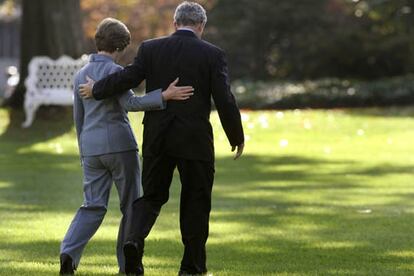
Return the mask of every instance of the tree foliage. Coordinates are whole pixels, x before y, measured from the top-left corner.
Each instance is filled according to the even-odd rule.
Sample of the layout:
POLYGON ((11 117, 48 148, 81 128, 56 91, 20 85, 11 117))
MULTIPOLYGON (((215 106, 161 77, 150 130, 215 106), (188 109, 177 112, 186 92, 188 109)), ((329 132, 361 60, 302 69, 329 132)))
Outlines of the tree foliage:
POLYGON ((377 78, 405 74, 412 71, 414 66, 414 42, 413 38, 414 2, 407 0, 297 0, 285 1, 263 0, 259 1, 239 0, 219 0, 210 12, 210 26, 208 30, 208 38, 226 49, 232 66, 234 75, 238 78, 267 79, 272 78, 284 78, 299 79, 328 77, 377 78))
MULTIPOLYGON (((121 59, 121 64, 125 65, 131 62, 136 53, 138 45, 144 40, 156 37, 168 35, 172 33, 174 29, 173 22, 173 17, 174 11, 177 5, 183 1, 179 0, 120 0, 116 1, 102 0, 83 0, 81 1, 84 18, 83 24, 88 41, 88 49, 90 52, 95 50, 93 38, 97 26, 101 20, 107 17, 114 17, 124 22, 131 32, 132 40, 131 44, 124 55, 121 59)), ((214 4, 214 0, 203 0, 197 1, 208 9, 214 4)))
MULTIPOLYGON (((291 0, 287 1, 265 0, 256 1, 248 0, 197 0, 207 9, 209 20, 207 25, 205 38, 226 50, 233 79, 267 80, 272 79, 311 79, 327 77, 370 79, 401 75, 414 72, 414 2, 410 0, 291 0)), ((27 64, 34 55, 47 55, 55 58, 63 54, 77 57, 84 53, 94 52, 93 36, 97 25, 104 17, 115 17, 125 22, 130 29, 133 40, 120 64, 131 63, 141 40, 170 34, 173 30, 173 17, 174 9, 182 0, 120 0, 116 1, 104 0, 13 0, 22 4, 23 14, 22 22, 21 69, 22 80, 11 102, 18 105, 22 104, 24 89, 23 82, 27 74, 27 64), (83 31, 87 36, 85 49, 83 31)))

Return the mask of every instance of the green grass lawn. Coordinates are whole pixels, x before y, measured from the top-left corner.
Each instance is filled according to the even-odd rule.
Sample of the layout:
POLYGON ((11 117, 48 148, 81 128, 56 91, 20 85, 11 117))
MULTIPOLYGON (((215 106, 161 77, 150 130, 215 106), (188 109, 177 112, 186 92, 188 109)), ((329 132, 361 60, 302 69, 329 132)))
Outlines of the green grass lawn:
MULTIPOLYGON (((208 245, 208 268, 215 275, 414 275, 414 108, 399 109, 365 109, 349 111, 242 112, 247 141, 245 154, 239 161, 233 161, 230 149, 215 113, 212 120, 216 135, 216 179, 213 192, 213 207, 208 245)), ((58 260, 60 242, 75 212, 82 201, 81 171, 74 132, 69 115, 53 114, 55 121, 38 118, 31 129, 20 129, 17 124, 8 128, 9 112, 0 108, 0 212, 0 275, 56 275, 59 267, 58 260)), ((171 196, 148 239, 144 261, 147 275, 177 275, 182 252, 179 230, 178 211, 180 185, 176 175, 171 191, 171 196)), ((85 250, 78 271, 78 275, 116 275, 115 241, 119 219, 118 201, 115 188, 111 196, 110 208, 102 226, 85 250)), ((139 141, 141 136, 141 115, 132 114, 131 118, 139 141)), ((12 114, 18 121, 22 114, 12 114)))

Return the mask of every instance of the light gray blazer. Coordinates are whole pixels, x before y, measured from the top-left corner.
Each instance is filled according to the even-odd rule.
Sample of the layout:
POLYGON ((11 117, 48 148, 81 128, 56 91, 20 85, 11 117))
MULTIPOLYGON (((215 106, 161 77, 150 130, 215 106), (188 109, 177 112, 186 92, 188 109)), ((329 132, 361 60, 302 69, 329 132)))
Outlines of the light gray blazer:
POLYGON ((137 144, 127 116, 127 111, 139 111, 164 109, 166 105, 162 98, 162 90, 159 89, 141 96, 136 96, 131 90, 110 98, 101 101, 97 101, 93 99, 82 99, 78 93, 80 84, 87 82, 86 75, 96 81, 112 73, 122 69, 121 65, 117 65, 109 56, 98 54, 92 54, 88 63, 77 73, 74 83, 74 118, 78 140, 79 148, 81 156, 94 156, 137 149, 137 144))

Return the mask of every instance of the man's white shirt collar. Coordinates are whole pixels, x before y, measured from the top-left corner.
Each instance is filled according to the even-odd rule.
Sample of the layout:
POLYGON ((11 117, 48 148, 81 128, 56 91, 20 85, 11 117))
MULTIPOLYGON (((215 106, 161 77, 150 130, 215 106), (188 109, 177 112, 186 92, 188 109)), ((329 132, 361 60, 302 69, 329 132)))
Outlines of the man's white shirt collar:
POLYGON ((195 35, 195 31, 193 29, 185 27, 181 27, 177 29, 178 31, 182 30, 189 31, 193 32, 195 35))

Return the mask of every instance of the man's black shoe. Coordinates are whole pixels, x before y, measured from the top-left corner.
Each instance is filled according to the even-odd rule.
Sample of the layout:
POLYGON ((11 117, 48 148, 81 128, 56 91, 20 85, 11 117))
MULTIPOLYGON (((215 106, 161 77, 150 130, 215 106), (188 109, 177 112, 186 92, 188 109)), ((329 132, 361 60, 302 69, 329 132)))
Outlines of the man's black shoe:
POLYGON ((142 262, 142 252, 143 251, 139 252, 137 244, 135 242, 129 241, 131 242, 126 242, 123 248, 125 259, 125 273, 128 275, 144 276, 144 270, 142 262))
POLYGON ((64 253, 60 255, 60 275, 72 275, 74 274, 73 261, 71 257, 67 254, 64 253))

